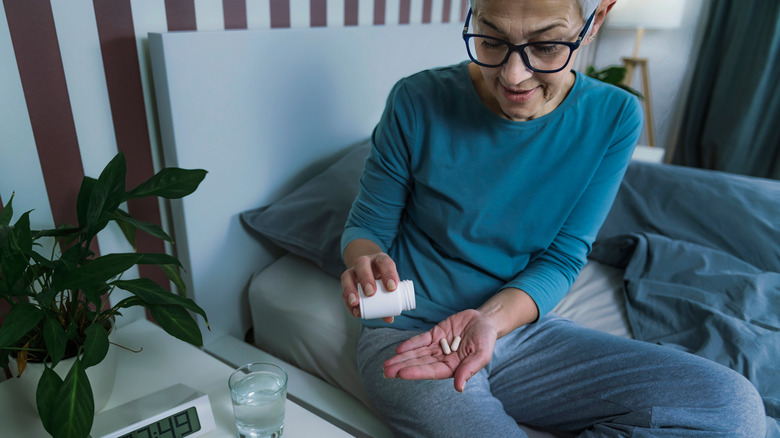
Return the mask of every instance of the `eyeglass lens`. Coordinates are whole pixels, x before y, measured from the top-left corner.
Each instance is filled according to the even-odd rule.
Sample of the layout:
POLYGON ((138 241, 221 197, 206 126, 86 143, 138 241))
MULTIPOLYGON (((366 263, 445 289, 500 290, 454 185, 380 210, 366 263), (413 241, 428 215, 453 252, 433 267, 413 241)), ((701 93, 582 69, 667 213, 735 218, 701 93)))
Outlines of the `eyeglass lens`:
MULTIPOLYGON (((523 47, 523 52, 526 63, 533 69, 544 71, 561 69, 566 65, 570 57, 571 49, 568 45, 555 43, 533 43, 523 47)), ((504 40, 477 36, 469 36, 467 43, 469 54, 472 59, 487 66, 501 66, 507 59, 510 48, 504 40)))

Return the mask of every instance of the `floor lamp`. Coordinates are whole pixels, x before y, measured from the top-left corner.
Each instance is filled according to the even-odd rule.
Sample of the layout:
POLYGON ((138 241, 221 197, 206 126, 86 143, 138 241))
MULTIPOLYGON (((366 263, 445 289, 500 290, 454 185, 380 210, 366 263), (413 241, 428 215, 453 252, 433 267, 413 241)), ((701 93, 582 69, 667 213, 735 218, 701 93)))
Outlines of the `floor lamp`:
POLYGON ((641 82, 641 92, 644 98, 645 127, 649 146, 655 146, 655 138, 648 66, 648 58, 639 56, 640 46, 646 29, 670 29, 680 27, 685 4, 685 0, 619 0, 608 15, 604 26, 612 28, 636 29, 636 37, 633 56, 621 58, 626 71, 624 84, 628 86, 633 85, 636 70, 640 70, 641 82))

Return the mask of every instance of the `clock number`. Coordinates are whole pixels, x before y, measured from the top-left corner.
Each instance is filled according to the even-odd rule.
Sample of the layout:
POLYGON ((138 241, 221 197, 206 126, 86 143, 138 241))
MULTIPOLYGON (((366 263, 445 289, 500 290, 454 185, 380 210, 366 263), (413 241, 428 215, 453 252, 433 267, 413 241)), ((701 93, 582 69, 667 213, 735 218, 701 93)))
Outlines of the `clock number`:
POLYGON ((180 437, 185 437, 193 432, 192 425, 190 420, 188 411, 183 411, 173 417, 174 419, 176 430, 181 433, 180 437), (189 429, 185 431, 181 431, 180 427, 181 428, 185 426, 189 429))
POLYGON ((197 413, 196 407, 192 407, 173 416, 176 431, 181 435, 177 434, 177 438, 181 437, 183 438, 201 429, 197 413), (193 418, 190 417, 190 412, 193 412, 193 418), (187 430, 180 430, 186 426, 187 430))
POLYGON ((191 405, 191 407, 134 431, 118 438, 182 438, 201 430, 201 426, 196 407, 191 405), (152 432, 152 426, 156 426, 156 432, 152 432), (162 427, 167 422, 167 428, 162 427))
POLYGON ((156 423, 157 429, 157 434, 156 438, 176 438, 174 427, 171 417, 169 417, 159 421, 156 423), (168 428, 166 429, 161 428, 161 424, 165 422, 166 420, 168 424, 168 428))
POLYGON ((151 430, 151 425, 142 428, 135 431, 134 434, 134 438, 153 438, 153 436, 151 430), (146 432, 146 436, 144 436, 140 435, 144 432, 146 432))

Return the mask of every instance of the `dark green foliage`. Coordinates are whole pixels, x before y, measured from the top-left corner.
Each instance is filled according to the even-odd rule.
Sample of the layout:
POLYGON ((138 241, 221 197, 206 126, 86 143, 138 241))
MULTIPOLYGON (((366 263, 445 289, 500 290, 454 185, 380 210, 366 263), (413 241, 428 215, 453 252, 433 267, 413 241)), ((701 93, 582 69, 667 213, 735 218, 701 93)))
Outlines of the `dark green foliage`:
POLYGON ((122 273, 139 264, 158 265, 180 291, 185 292, 180 272, 181 264, 175 257, 165 254, 119 253, 96 256, 90 249, 91 241, 112 221, 117 224, 134 249, 137 230, 171 243, 171 237, 157 225, 137 220, 120 208, 127 200, 149 197, 181 198, 194 192, 206 175, 206 170, 164 169, 134 189, 126 192, 125 181, 127 172, 125 158, 120 152, 106 167, 97 179, 84 177, 76 202, 77 226, 65 224, 50 230, 32 230, 30 224, 30 212, 25 212, 13 225, 13 195, 0 213, 0 299, 11 306, 0 329, 0 369, 8 365, 8 355, 15 356, 21 373, 29 361, 43 362, 46 367, 37 387, 36 401, 43 426, 53 437, 84 438, 89 435, 94 415, 94 401, 85 370, 103 361, 109 348, 108 332, 111 322, 121 309, 134 306, 146 307, 164 330, 177 338, 198 346, 202 345, 202 334, 190 311, 207 321, 205 312, 193 301, 173 293, 148 279, 121 280, 122 273), (76 360, 63 381, 52 368, 63 359, 74 356, 76 360), (116 287, 134 294, 109 308, 109 297, 116 287), (45 247, 54 249, 49 257, 37 252, 45 247), (49 239, 49 245, 42 245, 43 239, 49 239))

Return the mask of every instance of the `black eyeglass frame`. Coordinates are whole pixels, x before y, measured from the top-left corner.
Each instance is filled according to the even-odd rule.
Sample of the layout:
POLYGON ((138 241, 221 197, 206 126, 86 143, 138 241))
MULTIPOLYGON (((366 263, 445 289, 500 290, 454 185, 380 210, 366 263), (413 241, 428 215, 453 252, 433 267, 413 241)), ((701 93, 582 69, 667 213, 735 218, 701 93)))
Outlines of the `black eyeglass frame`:
POLYGON ((472 10, 469 8, 462 34, 466 47, 470 59, 478 65, 491 68, 496 68, 505 64, 513 52, 518 52, 526 67, 535 72, 542 73, 555 73, 563 70, 569 63, 573 52, 579 48, 595 15, 596 11, 591 14, 575 42, 553 41, 539 41, 516 45, 504 40, 486 35, 469 33, 468 31, 472 10), (543 70, 532 67, 525 51, 525 47, 537 45, 548 45, 551 44, 566 45, 570 50, 566 61, 561 68, 551 70, 543 70), (508 50, 504 59, 499 64, 488 64, 478 61, 469 49, 469 39, 475 37, 484 38, 501 43, 507 46, 508 50))

